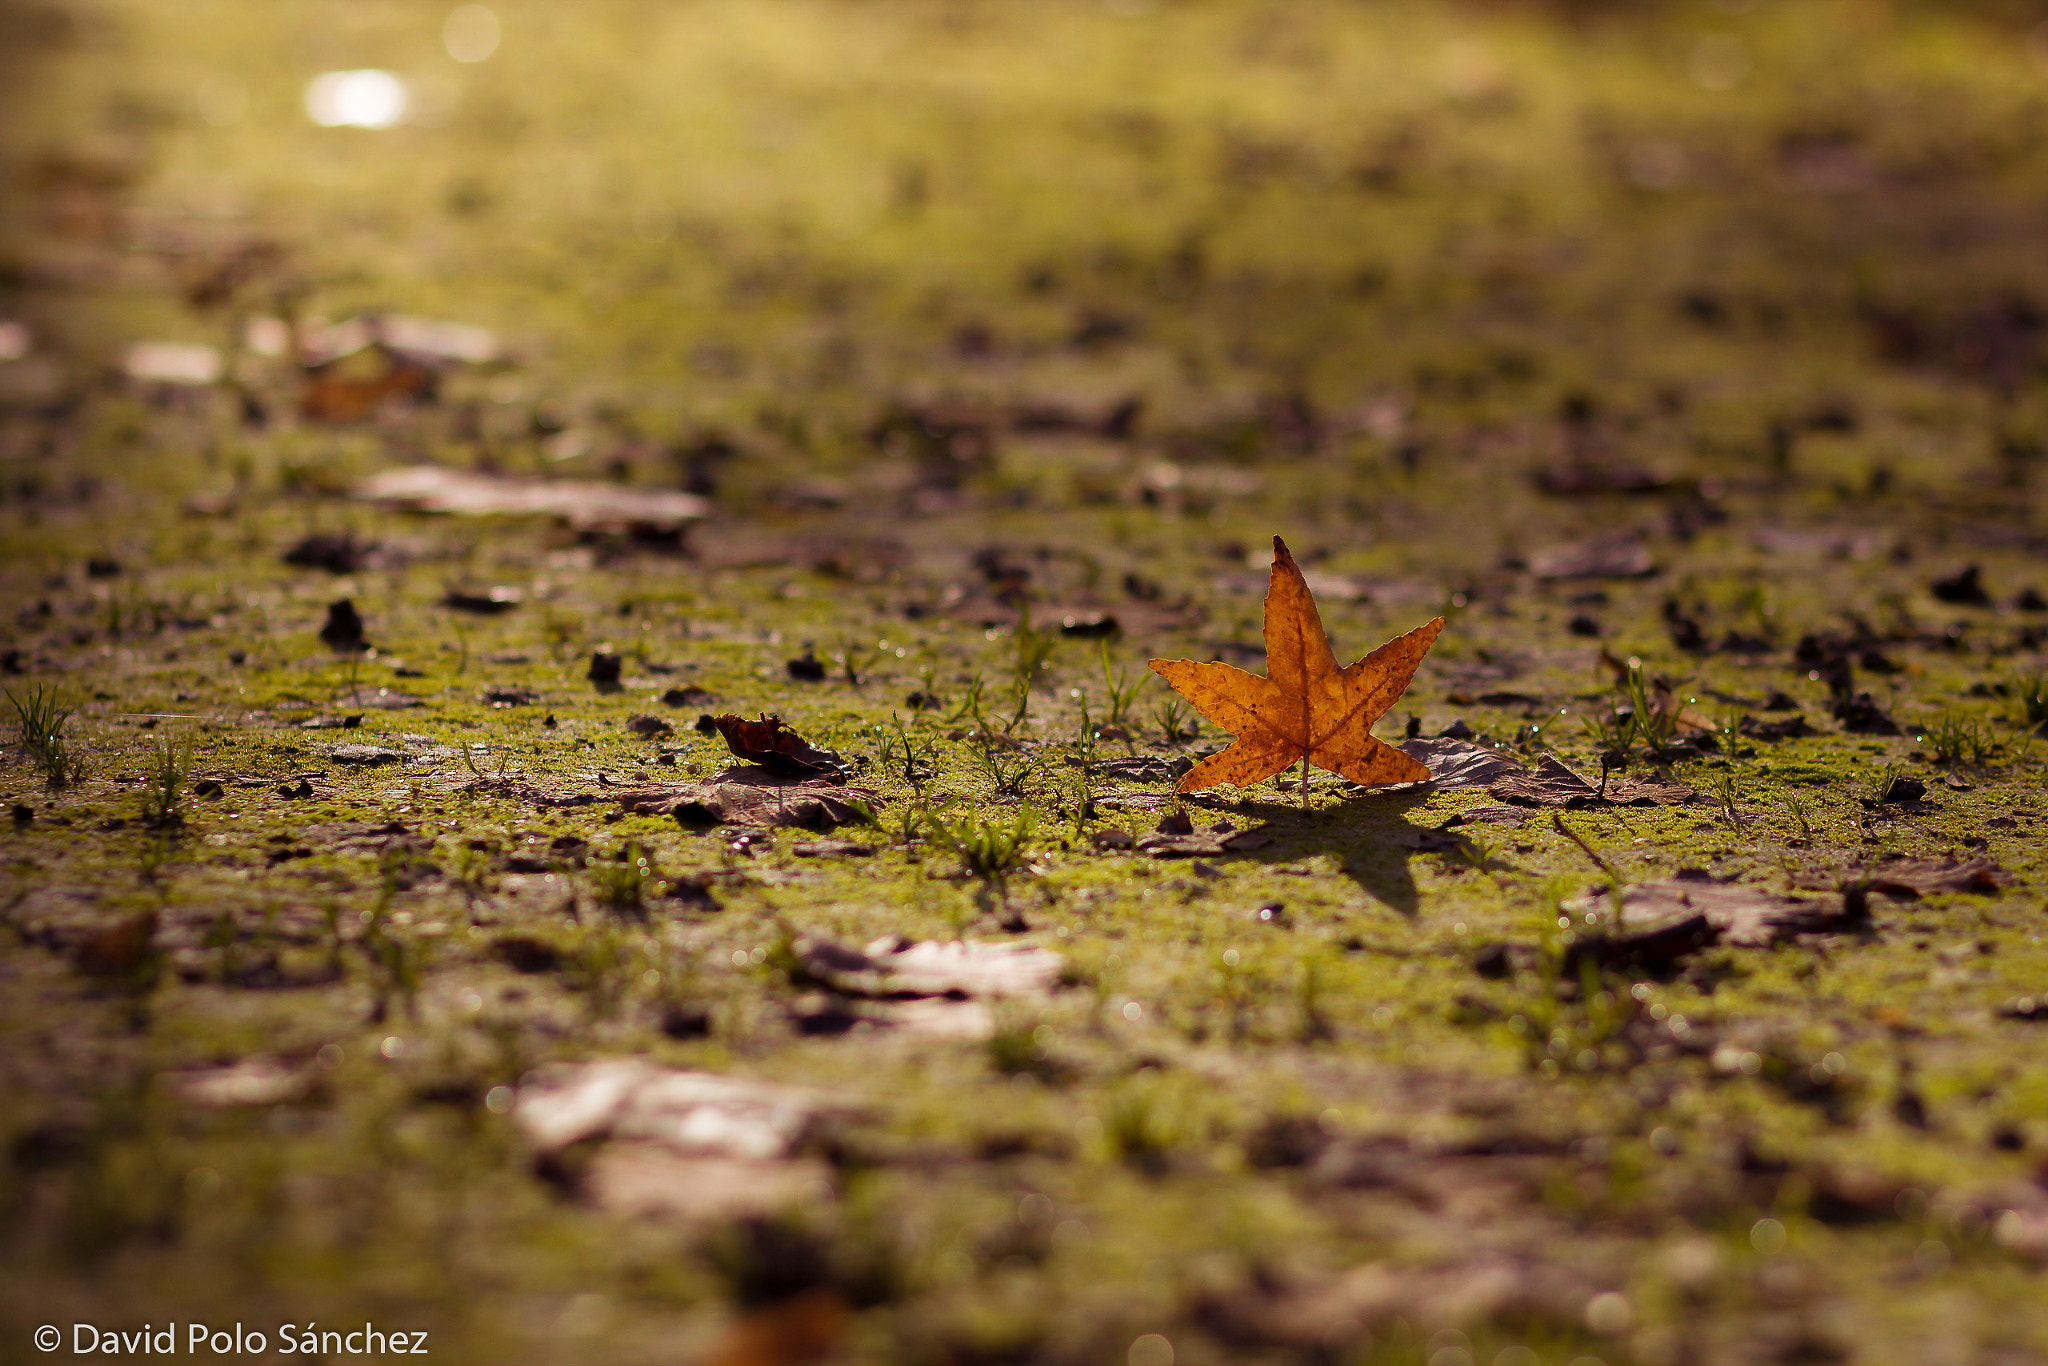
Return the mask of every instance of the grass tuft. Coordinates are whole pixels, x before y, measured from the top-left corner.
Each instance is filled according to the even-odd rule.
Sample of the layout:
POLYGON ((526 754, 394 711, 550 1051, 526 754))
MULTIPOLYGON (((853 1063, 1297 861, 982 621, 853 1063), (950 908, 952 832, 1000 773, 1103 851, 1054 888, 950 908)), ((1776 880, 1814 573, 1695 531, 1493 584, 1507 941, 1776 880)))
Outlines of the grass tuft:
POLYGON ((82 772, 80 761, 70 750, 65 733, 66 724, 76 711, 76 707, 63 703, 55 689, 38 684, 19 697, 10 691, 7 696, 14 709, 20 742, 52 791, 62 789, 78 779, 82 772))

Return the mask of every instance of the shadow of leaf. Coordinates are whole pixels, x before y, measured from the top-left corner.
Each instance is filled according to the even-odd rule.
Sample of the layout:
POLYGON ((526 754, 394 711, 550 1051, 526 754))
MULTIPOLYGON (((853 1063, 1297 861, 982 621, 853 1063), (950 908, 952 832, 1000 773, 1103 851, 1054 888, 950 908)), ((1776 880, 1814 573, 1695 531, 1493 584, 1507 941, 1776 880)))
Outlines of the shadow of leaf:
POLYGON ((1229 856, 1269 864, 1293 863, 1319 855, 1335 855, 1341 871, 1370 896, 1406 917, 1416 915, 1420 897, 1408 863, 1417 851, 1416 826, 1405 818, 1407 813, 1427 802, 1431 793, 1414 789, 1362 794, 1336 807, 1306 809, 1277 802, 1257 801, 1233 807, 1232 813, 1261 823, 1252 828, 1269 837, 1268 843, 1229 856))

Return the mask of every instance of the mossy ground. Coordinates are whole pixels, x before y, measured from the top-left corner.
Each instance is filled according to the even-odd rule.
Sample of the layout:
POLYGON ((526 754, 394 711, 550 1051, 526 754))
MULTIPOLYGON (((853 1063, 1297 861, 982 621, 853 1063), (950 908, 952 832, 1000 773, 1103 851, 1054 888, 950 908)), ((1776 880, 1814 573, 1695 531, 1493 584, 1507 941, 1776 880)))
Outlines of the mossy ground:
MULTIPOLYGON (((43 1322, 381 1323, 430 1330, 440 1360, 703 1360, 772 1277, 725 1231, 612 1219, 549 1186, 488 1096, 541 1061, 628 1054, 851 1091, 873 1107, 835 1155, 834 1188, 787 1217, 850 1315, 829 1360, 1137 1362, 1169 1338, 1180 1361, 1556 1361, 2032 1361, 2048 1356, 2041 1274, 1965 1197, 1996 1182, 2035 1182, 2048 1148, 2039 1028, 1996 1012, 2047 989, 2039 748, 2019 715, 2045 636, 2017 595, 2042 580, 2048 106, 2024 30, 1882 4, 1677 5, 1652 17, 1411 4, 511 3, 488 63, 448 62, 436 5, 206 3, 17 10, 26 69, 9 116, 6 306, 39 340, 6 368, 4 608, 11 690, 56 689, 83 775, 58 791, 11 749, 0 1011, 6 1341, 43 1322), (1670 973, 1568 986, 1474 972, 1483 944, 1562 945, 1559 901, 1601 875, 1545 818, 1444 856, 1402 843, 1483 795, 1224 792, 1187 810, 1271 829, 1266 848, 1192 863, 1096 851, 1100 829, 1151 830, 1165 786, 1094 780, 1087 816, 1071 756, 1109 705, 1095 641, 1060 637, 1017 729, 1038 829, 1008 905, 1071 963, 1066 986, 982 1044, 886 1030, 803 1036, 778 948, 793 934, 1013 937, 904 814, 1011 809, 958 709, 976 680, 1006 696, 1019 646, 969 559, 993 547, 1045 624, 1074 604, 1122 615, 1108 659, 1255 657, 1263 545, 1278 531, 1312 569, 1371 588, 1321 603, 1341 655, 1449 610, 1453 622, 1384 733, 1451 723, 1593 769, 1604 648, 1675 680, 1725 727, 1719 751, 1672 764, 1716 804, 1572 813, 1571 826, 1630 881, 1696 867, 1774 886, 1900 854, 1988 853, 2020 880, 2002 893, 1876 902, 1867 936, 1706 954, 1670 973), (131 340, 223 341, 285 304, 305 315, 388 309, 491 326, 512 358, 450 379, 438 402, 343 427, 296 420, 291 375, 246 355, 241 389, 148 394, 109 376, 131 340), (724 750, 687 723, 713 709, 778 713, 885 795, 868 860, 809 859, 606 806, 543 807, 533 797, 713 772, 724 750), (690 556, 513 524, 396 518, 347 499, 357 477, 419 458, 673 487, 711 435, 732 444, 690 556), (1626 1303, 1527 1305, 1443 1330, 1421 1307, 1303 1340, 1244 1326, 1264 1305, 1368 1263, 1446 1270, 1486 1257, 1567 1270, 1626 1303), (298 91, 320 69, 380 65, 415 82, 420 119, 383 133, 313 128, 298 91), (318 1085, 274 1107, 192 1108, 163 1074, 259 1055, 307 1065, 318 1085), (1795 641, 1863 623, 1855 676, 1907 733, 1843 735, 1795 641), (720 872, 719 910, 608 911, 602 858, 635 847, 665 874, 720 872), (1549 544, 1637 531, 1657 564, 1643 579, 1549 582, 1521 566, 1549 544), (1290 1133, 1399 1149, 1407 1177, 1329 1185, 1286 1161, 1290 1133), (127 978, 87 977, 56 944, 153 909, 158 953, 127 978), (143 805, 161 741, 222 788, 152 827, 143 805), (1556 496, 1531 475, 1572 465, 1657 470, 1657 491, 1556 496), (345 577, 280 562, 309 531, 348 532, 384 558, 345 577), (1773 743, 1734 733, 1777 690, 1825 733, 1773 743), (315 639, 329 601, 358 606, 375 652, 342 661, 315 639), (1760 639, 1752 653, 1681 653, 1666 610, 1760 639), (1617 1042, 1633 1011, 1718 1045, 1639 1056, 1617 1042), (1136 421, 1081 431, 987 417, 1031 406, 1094 419, 1130 396, 1136 421), (560 948, 564 971, 520 975, 491 952, 515 932, 560 948), (521 606, 483 619, 441 605, 449 585, 519 587, 521 606), (877 424, 943 403, 978 411, 964 437, 877 424), (1865 804, 1888 765, 1929 784, 1925 809, 1865 804), (506 867, 563 835, 587 840, 594 866, 506 867), (193 287, 259 239, 281 249, 211 297, 193 287), (783 664, 808 643, 861 669, 797 683, 783 664), (326 757, 342 741, 396 747, 403 763, 352 769, 326 757), (1980 565, 1988 606, 1930 595, 1965 562, 1980 565), (625 658, 624 691, 599 694, 585 664, 604 645, 625 658), (901 719, 930 765, 914 786, 890 755, 901 719), (707 1009, 708 1037, 665 1035, 675 1006, 707 1009), (1927 738, 1961 720, 1980 743, 1958 758, 1927 738), (624 723, 652 711, 678 732, 642 741, 624 723), (672 710, 657 695, 687 684, 718 703, 672 710)), ((1166 740, 1153 685, 1100 755, 1185 753, 1221 739, 1166 740)))

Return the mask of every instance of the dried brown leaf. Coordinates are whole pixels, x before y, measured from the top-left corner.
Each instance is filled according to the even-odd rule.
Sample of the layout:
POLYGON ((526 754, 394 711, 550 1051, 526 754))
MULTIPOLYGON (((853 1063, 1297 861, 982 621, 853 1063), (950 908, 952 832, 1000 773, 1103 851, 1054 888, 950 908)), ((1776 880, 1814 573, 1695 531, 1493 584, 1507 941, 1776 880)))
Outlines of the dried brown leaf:
POLYGON ((1499 751, 1468 741, 1447 737, 1409 739, 1400 748, 1427 767, 1431 781, 1440 788, 1486 787, 1500 777, 1527 772, 1524 765, 1499 751))
POLYGON ((1681 783, 1665 777, 1636 778, 1610 774, 1603 788, 1569 769, 1553 756, 1545 755, 1533 770, 1509 774, 1494 781, 1489 788, 1490 795, 1501 801, 1527 805, 1568 808, 1601 805, 1679 805, 1693 801, 1697 794, 1681 783))
POLYGON ((1618 910, 1613 887, 1599 887, 1565 906, 1574 915, 1614 927, 1608 934, 1579 942, 1573 952, 1599 960, 1670 961, 1714 944, 1760 948, 1804 934, 1839 932, 1851 921, 1841 900, 1822 901, 1772 892, 1753 885, 1715 882, 1704 875, 1628 886, 1620 894, 1618 910))
POLYGON ((670 814, 685 824, 706 825, 732 824, 791 827, 821 831, 864 820, 887 800, 869 789, 844 787, 822 778, 798 778, 772 773, 763 767, 736 767, 704 781, 629 790, 617 794, 616 799, 627 811, 670 814))
POLYGON ((845 767, 844 760, 837 753, 814 746, 776 716, 764 715, 753 721, 732 713, 724 713, 713 718, 713 723, 735 756, 776 773, 792 775, 829 775, 841 773, 845 767))

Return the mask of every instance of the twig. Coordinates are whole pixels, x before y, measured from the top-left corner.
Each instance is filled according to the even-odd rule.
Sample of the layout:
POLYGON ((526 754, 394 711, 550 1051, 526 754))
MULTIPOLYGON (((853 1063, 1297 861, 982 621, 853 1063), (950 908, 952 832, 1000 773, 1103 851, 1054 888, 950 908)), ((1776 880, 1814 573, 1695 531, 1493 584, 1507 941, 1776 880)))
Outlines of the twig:
POLYGON ((1579 845, 1600 870, 1617 884, 1622 881, 1621 877, 1609 863, 1580 835, 1565 824, 1560 814, 1553 812, 1553 825, 1558 832, 1567 836, 1579 845))

